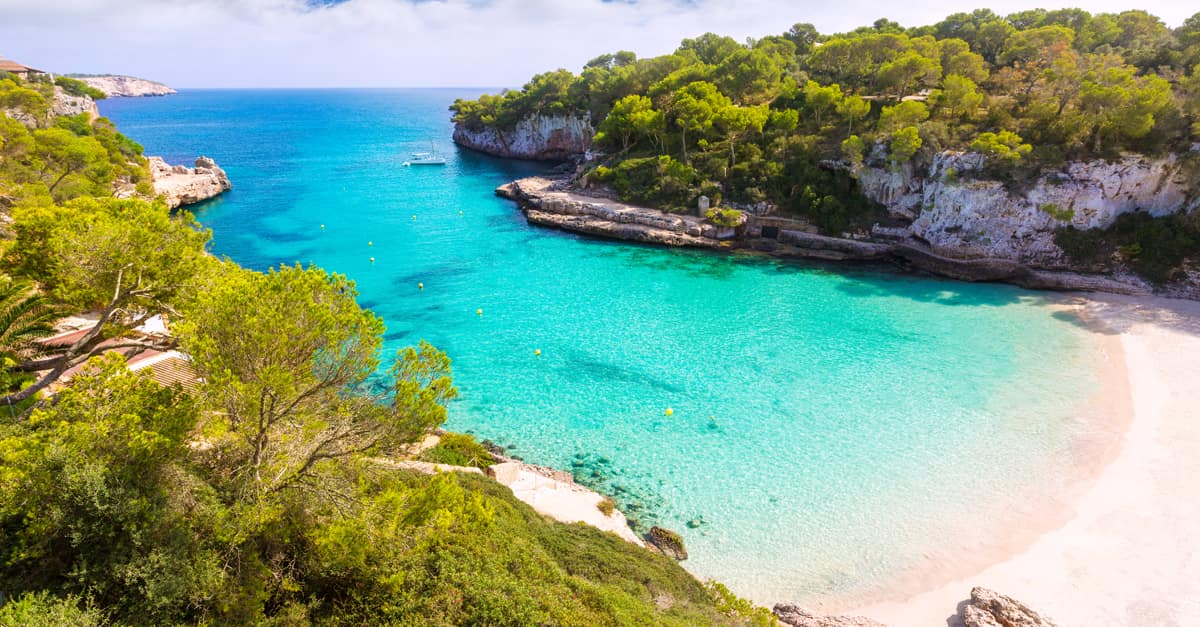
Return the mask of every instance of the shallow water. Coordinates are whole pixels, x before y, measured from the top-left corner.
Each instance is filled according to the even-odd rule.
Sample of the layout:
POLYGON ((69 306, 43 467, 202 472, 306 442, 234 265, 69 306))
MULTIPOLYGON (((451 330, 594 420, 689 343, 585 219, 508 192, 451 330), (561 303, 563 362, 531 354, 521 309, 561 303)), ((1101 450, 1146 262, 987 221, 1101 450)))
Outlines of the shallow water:
POLYGON ((1068 466, 1080 401, 1095 389, 1095 344, 1039 295, 1008 286, 964 284, 842 266, 821 266, 597 241, 528 226, 513 205, 492 195, 494 187, 542 166, 491 159, 452 147, 446 104, 480 90, 187 91, 169 98, 104 100, 100 109, 148 151, 178 163, 205 153, 227 169, 236 189, 198 209, 198 218, 214 232, 213 250, 252 268, 310 261, 357 280, 361 302, 385 318, 389 351, 426 339, 449 353, 462 397, 451 406, 448 427, 491 439, 531 462, 572 469, 583 482, 607 492, 642 526, 659 524, 681 531, 691 556, 684 566, 759 601, 870 597, 900 572, 918 566, 949 546, 971 545, 973 534, 1009 508, 1012 499, 1068 466), (446 167, 401 167, 409 153, 428 150, 431 142, 451 160, 446 167))

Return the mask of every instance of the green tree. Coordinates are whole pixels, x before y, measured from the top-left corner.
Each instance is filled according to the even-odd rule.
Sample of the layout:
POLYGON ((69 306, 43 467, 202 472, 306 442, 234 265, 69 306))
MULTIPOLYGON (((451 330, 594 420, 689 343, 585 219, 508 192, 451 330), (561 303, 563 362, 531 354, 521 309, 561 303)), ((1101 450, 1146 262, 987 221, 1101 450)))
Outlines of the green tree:
POLYGON ((720 92, 716 86, 709 82, 697 81, 689 84, 675 93, 672 98, 671 106, 676 126, 680 129, 682 154, 684 163, 689 163, 687 150, 688 144, 688 132, 701 135, 712 129, 717 118, 718 113, 732 104, 729 98, 720 92))
POLYGON ((735 144, 749 134, 761 133, 770 116, 770 111, 766 105, 741 107, 732 105, 720 109, 717 113, 717 125, 723 133, 729 145, 730 157, 730 166, 734 165, 736 161, 735 144))
POLYGON ((998 133, 987 132, 980 134, 970 145, 971 150, 984 154, 1010 164, 1018 162, 1032 151, 1032 146, 1023 142, 1022 138, 1016 133, 1009 131, 1002 131, 998 133))
POLYGON ((367 380, 378 369, 383 321, 356 304, 354 285, 343 276, 326 274, 322 269, 283 266, 264 275, 227 266, 186 306, 186 319, 176 324, 177 335, 205 382, 203 398, 221 417, 211 425, 213 449, 235 469, 230 479, 240 501, 257 507, 288 489, 320 490, 325 485, 318 476, 359 455, 393 449, 422 435, 445 419, 444 404, 455 396, 445 356, 428 345, 401 353, 392 369, 392 398, 389 402, 370 393, 367 380))
POLYGON ((908 126, 892 133, 890 144, 891 160, 895 163, 900 164, 908 162, 922 146, 922 142, 917 128, 913 126, 908 126))
POLYGON ((1154 128, 1156 117, 1171 104, 1171 86, 1163 79, 1153 75, 1138 77, 1131 68, 1114 67, 1101 71, 1091 72, 1085 76, 1080 87, 1080 105, 1090 124, 1094 151, 1099 152, 1106 145, 1119 146, 1126 142, 1145 136, 1154 128))
POLYGON ((844 97, 840 86, 836 84, 822 86, 815 82, 810 80, 805 85, 802 91, 806 108, 812 113, 818 130, 822 125, 822 117, 826 114, 836 110, 842 102, 844 97))
POLYGON ((956 75, 947 75, 943 81, 941 90, 935 93, 933 100, 936 110, 953 119, 962 119, 972 117, 978 110, 984 99, 983 94, 979 92, 976 83, 969 78, 956 75))
POLYGON ((892 133, 904 127, 915 126, 928 119, 930 114, 927 106, 923 102, 915 101, 906 101, 892 106, 884 107, 881 111, 879 122, 879 131, 886 133, 892 133))
POLYGON ((939 61, 935 58, 927 57, 915 51, 908 51, 880 66, 878 72, 878 85, 885 90, 890 90, 894 98, 900 99, 909 94, 912 89, 934 85, 941 77, 942 69, 939 61))
POLYGON ((859 96, 846 96, 836 105, 837 113, 847 121, 848 129, 848 137, 853 135, 854 123, 859 120, 865 119, 869 115, 871 108, 870 102, 859 96))
POLYGON ((596 142, 619 147, 622 152, 627 152, 636 142, 639 137, 655 138, 664 126, 663 113, 654 110, 652 101, 647 97, 640 95, 629 95, 617 101, 600 126, 596 142))
POLYGON ((112 348, 163 349, 170 346, 171 339, 123 337, 120 342, 100 344, 138 326, 154 315, 173 312, 172 303, 192 285, 201 267, 213 261, 204 251, 209 236, 187 213, 173 218, 165 206, 138 200, 80 198, 61 206, 21 207, 15 212, 17 237, 7 260, 21 274, 39 282, 55 300, 83 310, 98 310, 98 321, 79 339, 50 356, 21 364, 26 371, 45 371, 31 386, 0 398, 0 402, 17 403, 33 396, 73 367, 80 364, 99 351, 112 348))
POLYGON ((118 609, 145 622, 175 622, 185 618, 189 603, 203 600, 221 579, 217 558, 192 541, 195 533, 205 532, 205 495, 180 479, 189 473, 179 462, 186 450, 185 439, 199 417, 188 397, 158 385, 143 374, 129 372, 121 355, 109 354, 93 362, 56 396, 54 403, 35 410, 27 422, 13 425, 0 440, 0 475, 7 489, 0 491, 0 522, 6 530, 6 541, 0 544, 0 586, 10 592, 34 591, 48 587, 89 596, 103 607, 118 609))

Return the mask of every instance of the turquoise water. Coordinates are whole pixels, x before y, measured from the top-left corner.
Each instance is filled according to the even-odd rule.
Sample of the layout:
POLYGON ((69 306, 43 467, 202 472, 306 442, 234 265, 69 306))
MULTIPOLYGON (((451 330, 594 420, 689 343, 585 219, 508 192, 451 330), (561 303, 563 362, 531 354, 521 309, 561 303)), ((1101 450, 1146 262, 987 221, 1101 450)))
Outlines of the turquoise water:
POLYGON ((1011 508, 1013 499, 1069 467, 1081 400, 1097 386, 1090 365, 1098 349, 1039 295, 1006 286, 964 284, 843 266, 819 266, 598 241, 528 226, 513 205, 492 195, 497 184, 540 171, 541 166, 496 160, 453 148, 445 106, 456 97, 477 95, 478 90, 258 91, 188 91, 172 98, 105 100, 100 109, 152 153, 182 163, 201 153, 216 158, 234 180, 234 191, 198 209, 198 218, 214 231, 214 250, 253 268, 309 260, 356 280, 364 303, 386 319, 389 351, 425 338, 449 353, 462 397, 451 406, 448 427, 491 439, 531 462, 571 469, 584 482, 612 495, 641 525, 660 524, 681 531, 692 555, 684 566, 759 601, 870 598, 901 573, 935 564, 942 553, 971 544, 1011 508), (446 168, 401 168, 407 154, 428 149, 430 141, 451 159, 446 168))

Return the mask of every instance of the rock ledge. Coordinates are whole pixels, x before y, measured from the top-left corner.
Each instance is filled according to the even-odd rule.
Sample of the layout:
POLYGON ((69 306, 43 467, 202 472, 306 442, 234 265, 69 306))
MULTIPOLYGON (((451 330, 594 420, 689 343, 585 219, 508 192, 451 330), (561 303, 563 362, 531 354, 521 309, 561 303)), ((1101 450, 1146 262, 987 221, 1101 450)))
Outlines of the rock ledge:
POLYGON ((168 205, 172 209, 201 202, 217 196, 232 188, 227 174, 211 158, 201 156, 196 159, 195 167, 191 168, 181 165, 171 166, 160 157, 148 157, 155 194, 163 195, 168 205))

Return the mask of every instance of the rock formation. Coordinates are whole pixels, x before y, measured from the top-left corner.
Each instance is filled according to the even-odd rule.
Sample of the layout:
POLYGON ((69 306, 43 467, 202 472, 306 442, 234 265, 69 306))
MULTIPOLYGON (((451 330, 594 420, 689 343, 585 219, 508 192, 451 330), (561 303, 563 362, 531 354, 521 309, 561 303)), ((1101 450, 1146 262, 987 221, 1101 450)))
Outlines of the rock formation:
POLYGON ((816 614, 804 608, 792 603, 779 603, 774 606, 773 612, 781 623, 795 627, 885 627, 884 625, 873 620, 863 617, 829 616, 816 614))
POLYGON ((1128 294, 1144 294, 1151 290, 1147 283, 1132 277, 1113 278, 1105 276, 1039 269, 1013 259, 989 257, 963 259, 942 254, 902 233, 901 237, 868 241, 819 235, 805 221, 782 218, 750 216, 744 230, 734 238, 728 239, 724 230, 696 216, 666 213, 659 210, 628 205, 606 198, 585 196, 565 183, 538 176, 512 182, 496 190, 499 195, 517 201, 530 223, 608 238, 671 246, 685 246, 724 250, 749 249, 777 256, 842 261, 892 262, 948 277, 968 281, 1005 281, 1032 288, 1101 291, 1128 294))
POLYGON ((115 75, 97 76, 79 77, 80 80, 95 88, 100 90, 110 97, 129 97, 162 96, 178 93, 174 89, 164 84, 134 77, 115 75))
POLYGON ((972 588, 970 601, 961 607, 959 615, 964 627, 1057 627, 1057 624, 1023 604, 1011 598, 981 587, 972 588))
POLYGON ((935 157, 927 170, 918 171, 910 163, 898 168, 883 166, 859 168, 855 173, 866 196, 884 205, 894 216, 912 221, 908 232, 928 242, 934 252, 959 258, 984 257, 1007 259, 1045 268, 1064 268, 1070 264, 1053 240, 1055 230, 1069 225, 1079 229, 1108 227, 1122 214, 1141 210, 1157 217, 1200 208, 1200 189, 1194 184, 1197 173, 1189 170, 1188 160, 1171 154, 1161 159, 1129 154, 1117 161, 1072 162, 1057 171, 1042 175, 1028 190, 1014 191, 983 174, 984 158, 976 153, 944 152, 935 157))
POLYGON ((595 132, 588 119, 571 116, 529 116, 520 120, 512 130, 505 130, 490 126, 475 130, 461 124, 456 125, 453 135, 456 144, 498 157, 546 161, 560 161, 583 155, 591 148, 591 141, 595 132))
POLYGON ((155 193, 164 196, 168 205, 172 209, 204 201, 231 189, 231 184, 224 170, 217 166, 212 159, 201 156, 196 159, 194 169, 181 165, 171 166, 159 157, 148 157, 155 193))
POLYGON ((51 125, 54 118, 60 116, 78 115, 82 113, 87 114, 89 123, 93 122, 100 117, 98 108, 94 100, 86 96, 75 96, 67 93, 60 87, 54 87, 54 98, 49 103, 50 107, 47 116, 39 117, 29 113, 20 107, 6 108, 0 108, 0 114, 14 119, 30 128, 39 128, 51 125))
POLYGON ((659 552, 678 561, 683 561, 688 559, 688 555, 681 536, 676 532, 657 526, 653 526, 645 537, 648 545, 659 552))

